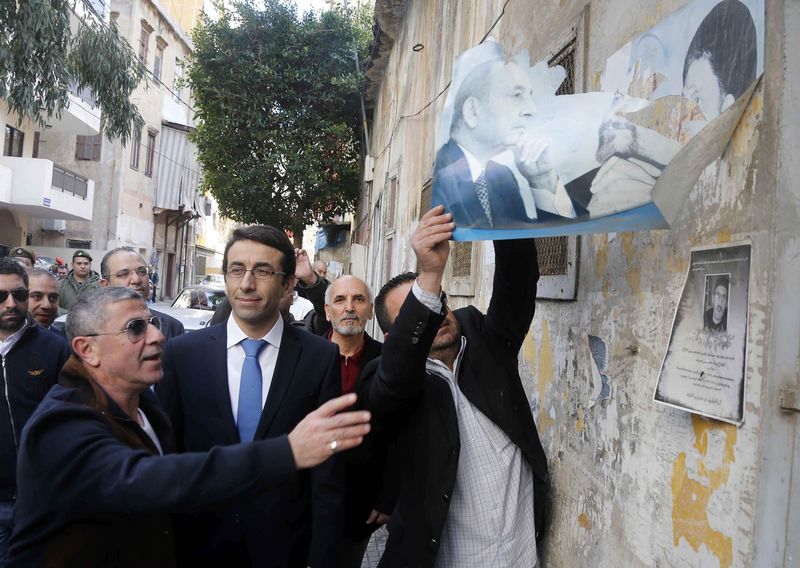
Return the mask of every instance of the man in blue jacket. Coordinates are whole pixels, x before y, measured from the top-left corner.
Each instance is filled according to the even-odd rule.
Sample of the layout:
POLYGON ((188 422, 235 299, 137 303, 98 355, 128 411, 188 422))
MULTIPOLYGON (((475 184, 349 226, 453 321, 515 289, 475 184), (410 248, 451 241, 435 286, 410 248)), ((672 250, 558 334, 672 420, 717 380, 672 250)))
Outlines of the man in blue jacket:
POLYGON ((59 372, 69 355, 66 341, 61 337, 39 326, 28 314, 29 281, 27 272, 23 266, 11 258, 0 258, 0 357, 2 361, 0 368, 0 391, 2 395, 0 402, 0 567, 6 566, 6 553, 14 522, 14 506, 17 493, 16 480, 17 449, 22 429, 39 403, 56 380, 59 372))
POLYGON ((129 288, 111 287, 83 294, 67 317, 67 335, 74 353, 62 370, 58 384, 51 389, 24 429, 19 452, 19 496, 16 506, 17 519, 8 556, 12 566, 64 566, 167 567, 175 565, 170 511, 201 509, 253 498, 297 475, 297 471, 317 466, 336 452, 357 446, 368 431, 369 413, 359 412, 336 414, 356 401, 353 394, 333 400, 304 417, 289 433, 243 444, 212 448, 209 452, 174 454, 175 442, 170 423, 149 387, 161 380, 163 335, 158 329, 161 320, 150 313, 144 297, 129 288))

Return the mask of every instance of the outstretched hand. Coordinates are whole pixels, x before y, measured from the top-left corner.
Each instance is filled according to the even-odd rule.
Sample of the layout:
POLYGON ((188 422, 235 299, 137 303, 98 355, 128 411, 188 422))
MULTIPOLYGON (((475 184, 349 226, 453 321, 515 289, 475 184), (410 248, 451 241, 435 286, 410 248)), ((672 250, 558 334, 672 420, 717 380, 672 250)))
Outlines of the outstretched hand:
POLYGON ((358 446, 370 429, 369 421, 372 415, 367 411, 340 412, 356 403, 357 396, 351 393, 328 401, 316 410, 310 413, 289 433, 288 438, 295 462, 298 469, 311 468, 325 461, 335 453, 358 446))
POLYGON ((419 271, 418 281, 420 286, 427 291, 438 294, 441 289, 441 281, 446 265, 450 250, 449 241, 456 224, 452 222, 452 215, 444 212, 444 207, 439 205, 426 212, 411 238, 411 245, 417 258, 419 271))
POLYGON ((306 285, 313 285, 317 279, 316 273, 314 273, 310 259, 307 252, 303 249, 295 249, 296 262, 295 277, 306 285))

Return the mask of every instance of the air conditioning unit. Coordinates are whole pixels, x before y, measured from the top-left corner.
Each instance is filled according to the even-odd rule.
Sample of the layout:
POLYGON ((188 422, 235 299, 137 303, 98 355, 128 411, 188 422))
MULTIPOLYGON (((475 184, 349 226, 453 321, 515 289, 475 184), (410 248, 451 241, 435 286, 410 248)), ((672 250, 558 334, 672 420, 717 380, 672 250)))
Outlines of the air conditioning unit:
POLYGON ((374 157, 367 155, 365 159, 364 168, 364 181, 366 182, 373 181, 374 173, 374 157))
POLYGON ((43 230, 48 231, 57 231, 63 234, 66 229, 66 221, 62 219, 43 219, 43 230))

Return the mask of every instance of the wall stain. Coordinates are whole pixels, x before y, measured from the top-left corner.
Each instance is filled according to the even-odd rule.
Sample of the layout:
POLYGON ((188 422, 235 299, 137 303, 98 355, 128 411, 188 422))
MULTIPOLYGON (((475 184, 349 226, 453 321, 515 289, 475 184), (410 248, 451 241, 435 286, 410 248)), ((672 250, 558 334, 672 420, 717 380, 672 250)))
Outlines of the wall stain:
POLYGON ((579 526, 587 530, 591 529, 593 524, 590 518, 583 512, 581 512, 578 517, 578 522, 579 526))
POLYGON ((625 257, 628 268, 625 273, 626 280, 632 292, 637 298, 640 306, 644 300, 644 294, 641 288, 641 269, 638 267, 631 267, 635 254, 634 239, 634 232, 623 232, 621 235, 623 253, 625 257))
POLYGON ((585 423, 585 414, 584 410, 582 406, 578 406, 577 413, 577 418, 575 426, 575 431, 579 433, 583 430, 585 423))
POLYGON ((717 235, 717 243, 728 243, 732 241, 732 236, 730 230, 720 230, 717 235))
POLYGON ((720 568, 729 568, 732 564, 733 550, 731 537, 711 528, 707 509, 709 500, 713 493, 728 481, 731 463, 735 461, 734 449, 738 432, 735 426, 704 419, 696 415, 692 415, 692 425, 695 432, 694 447, 702 457, 698 459, 697 471, 702 480, 691 479, 686 466, 687 457, 685 452, 681 452, 673 463, 671 485, 673 497, 673 540, 675 547, 683 537, 694 551, 698 552, 702 544, 719 559, 720 568), (724 435, 725 440, 722 461, 718 468, 711 467, 705 462, 708 456, 709 434, 712 430, 724 435))
POLYGON ((538 361, 537 390, 540 404, 539 409, 539 416, 537 422, 537 427, 540 432, 544 431, 552 427, 556 423, 549 415, 544 403, 546 390, 551 384, 553 380, 553 355, 549 332, 549 327, 547 321, 543 319, 542 326, 541 344, 538 355, 538 361))
POLYGON ((595 270, 595 276, 598 281, 600 279, 607 265, 608 259, 608 242, 607 235, 603 234, 601 235, 594 235, 592 239, 595 250, 594 258, 595 270))
POLYGON ((760 89, 753 96, 737 126, 733 133, 728 151, 732 151, 734 156, 749 156, 752 152, 753 147, 751 137, 754 129, 760 118, 761 111, 763 107, 763 95, 760 89))

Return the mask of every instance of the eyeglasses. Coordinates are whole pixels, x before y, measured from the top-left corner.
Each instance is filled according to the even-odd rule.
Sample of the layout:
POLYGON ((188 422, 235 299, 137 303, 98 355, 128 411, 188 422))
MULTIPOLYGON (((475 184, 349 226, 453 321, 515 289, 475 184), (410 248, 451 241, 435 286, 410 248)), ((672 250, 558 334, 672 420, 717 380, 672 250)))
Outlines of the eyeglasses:
POLYGON ((0 290, 0 303, 4 303, 7 299, 10 294, 16 302, 20 303, 28 300, 29 296, 29 291, 24 288, 17 288, 9 291, 7 290, 0 290))
POLYGON ((142 266, 133 270, 125 269, 114 274, 115 278, 122 280, 129 278, 132 272, 142 278, 148 277, 149 273, 147 267, 142 266))
POLYGON ((161 328, 161 319, 157 316, 152 316, 149 318, 140 318, 129 320, 124 330, 98 333, 83 334, 84 337, 90 337, 115 334, 126 333, 128 334, 128 339, 132 342, 136 342, 143 338, 146 332, 148 323, 159 329, 161 328))
POLYGON ((234 266, 226 269, 226 275, 233 279, 239 279, 244 277, 247 272, 251 272, 251 273, 255 279, 262 280, 271 278, 277 275, 286 275, 286 273, 281 271, 276 271, 271 268, 264 266, 258 266, 251 269, 247 269, 242 266, 234 266))

